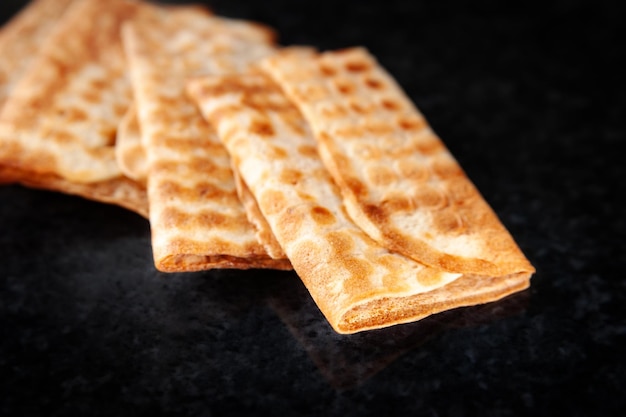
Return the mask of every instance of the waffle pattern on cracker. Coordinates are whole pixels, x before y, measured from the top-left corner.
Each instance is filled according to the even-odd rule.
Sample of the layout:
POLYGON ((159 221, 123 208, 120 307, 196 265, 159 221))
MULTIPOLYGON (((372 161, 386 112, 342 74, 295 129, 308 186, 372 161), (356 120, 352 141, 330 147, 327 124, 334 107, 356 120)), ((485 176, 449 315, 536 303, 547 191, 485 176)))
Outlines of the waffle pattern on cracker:
POLYGON ((185 91, 185 83, 188 78, 206 74, 220 74, 241 71, 257 59, 271 53, 274 49, 272 32, 261 26, 215 17, 193 6, 168 9, 156 8, 147 11, 124 28, 124 40, 131 70, 143 145, 147 156, 148 190, 153 251, 157 268, 164 271, 196 270, 219 267, 256 268, 270 267, 286 269, 291 267, 286 259, 272 259, 257 239, 254 227, 248 220, 244 208, 239 200, 228 154, 185 91))
POLYGON ((347 333, 415 319, 415 306, 407 302, 410 297, 442 287, 459 278, 460 274, 454 274, 427 267, 411 259, 392 252, 371 239, 349 219, 343 209, 341 196, 317 153, 315 141, 309 128, 297 109, 268 78, 260 74, 207 78, 193 82, 189 88, 198 101, 206 118, 214 123, 221 139, 231 154, 240 173, 257 200, 260 208, 294 267, 325 315, 338 332, 347 333))
POLYGON ((55 173, 68 180, 87 183, 106 180, 121 176, 114 155, 114 145, 117 126, 131 101, 131 93, 119 33, 121 24, 136 13, 138 4, 122 0, 112 0, 105 6, 98 0, 87 0, 76 3, 67 13, 45 43, 30 70, 19 82, 10 99, 5 104, 0 120, 1 160, 30 167, 42 173, 55 173))
POLYGON ((423 117, 393 79, 363 47, 315 54, 279 54, 264 60, 262 67, 279 84, 307 118, 317 138, 322 158, 342 191, 347 209, 352 219, 373 238, 388 247, 426 264, 452 272, 488 275, 503 275, 534 270, 502 224, 423 117))

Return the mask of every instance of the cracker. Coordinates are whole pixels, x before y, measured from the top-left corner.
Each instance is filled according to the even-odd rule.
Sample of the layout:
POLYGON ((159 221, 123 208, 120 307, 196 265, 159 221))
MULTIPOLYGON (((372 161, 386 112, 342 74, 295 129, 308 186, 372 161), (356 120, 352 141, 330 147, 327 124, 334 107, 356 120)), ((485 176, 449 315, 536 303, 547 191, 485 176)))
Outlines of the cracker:
POLYGON ((351 333, 414 321, 434 313, 456 307, 492 301, 527 287, 529 274, 521 273, 491 278, 451 273, 424 265, 409 258, 391 251, 377 243, 352 222, 344 211, 340 193, 316 151, 316 142, 307 124, 297 109, 268 77, 260 74, 205 77, 189 83, 189 91, 201 108, 204 116, 213 124, 286 254, 321 311, 335 330, 340 333, 351 333))
MULTIPOLYGON (((147 181, 148 171, 145 151, 141 142, 141 134, 135 106, 131 106, 121 123, 118 133, 116 144, 116 157, 121 169, 125 175, 144 185, 147 181)), ((248 219, 255 228, 258 241, 262 244, 271 258, 278 259, 287 258, 273 235, 269 226, 260 211, 254 198, 234 167, 233 172, 238 197, 244 208, 248 219)))
POLYGON ((25 74, 15 85, 0 115, 0 165, 5 166, 4 172, 12 172, 12 180, 28 185, 57 190, 123 206, 146 216, 148 211, 145 188, 123 176, 115 160, 114 145, 117 127, 131 101, 131 92, 119 33, 122 22, 132 18, 141 7, 140 3, 122 0, 101 1, 97 0, 82 0, 71 5, 45 40, 25 74), (115 190, 118 185, 124 189, 115 190))
POLYGON ((36 55, 40 46, 53 29, 67 8, 78 0, 33 0, 24 7, 19 13, 3 26, 0 32, 0 110, 19 79, 24 73, 36 55))
POLYGON ((148 172, 148 192, 153 252, 156 268, 165 272, 188 271, 216 268, 269 268, 292 269, 287 259, 272 259, 256 237, 255 232, 238 197, 229 156, 212 129, 185 93, 186 78, 212 73, 224 73, 242 70, 255 60, 273 52, 273 33, 268 29, 251 23, 214 17, 198 8, 181 7, 167 12, 157 8, 147 9, 137 18, 124 27, 123 36, 131 72, 143 145, 146 153, 148 172))
POLYGON ((317 140, 322 159, 341 189, 346 207, 352 219, 374 239, 389 248, 430 266, 456 273, 496 276, 535 272, 506 229, 421 114, 392 78, 364 48, 352 48, 318 54, 278 55, 264 60, 262 67, 297 105, 311 125, 317 140))

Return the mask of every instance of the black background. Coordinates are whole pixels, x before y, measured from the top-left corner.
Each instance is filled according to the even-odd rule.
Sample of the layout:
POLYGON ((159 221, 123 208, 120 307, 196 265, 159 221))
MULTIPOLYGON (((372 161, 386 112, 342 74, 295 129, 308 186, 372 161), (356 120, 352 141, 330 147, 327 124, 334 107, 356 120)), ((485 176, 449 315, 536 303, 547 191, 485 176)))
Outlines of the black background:
MULTIPOLYGON (((622 23, 616 2, 548 1, 536 6, 526 2, 326 1, 306 2, 282 0, 250 1, 216 0, 209 3, 219 15, 257 20, 277 29, 282 44, 308 44, 327 50, 363 44, 398 79, 504 222, 537 269, 529 290, 497 303, 447 312, 413 324, 350 336, 334 335, 294 274, 270 271, 218 271, 167 275, 154 271, 147 220, 122 209, 69 196, 14 186, 0 186, 0 416, 249 415, 592 416, 624 416, 626 379, 626 312, 624 178, 625 92, 623 74, 624 45, 618 41, 622 23)), ((25 1, 2 1, 2 19, 8 19, 25 1)))

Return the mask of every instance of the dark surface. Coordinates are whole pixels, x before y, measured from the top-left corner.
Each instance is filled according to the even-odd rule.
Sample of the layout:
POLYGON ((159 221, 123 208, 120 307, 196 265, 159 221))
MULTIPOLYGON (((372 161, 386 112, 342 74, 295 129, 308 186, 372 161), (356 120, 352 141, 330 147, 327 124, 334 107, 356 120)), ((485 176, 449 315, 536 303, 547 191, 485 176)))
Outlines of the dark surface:
MULTIPOLYGON (((328 49, 364 44, 399 81, 430 121, 537 268, 529 290, 498 303, 444 313, 413 324, 351 336, 334 335, 294 274, 264 271, 223 271, 167 275, 154 271, 147 221, 122 209, 69 196, 11 186, 0 186, 0 416, 282 415, 567 416, 620 416, 625 414, 626 362, 626 309, 624 183, 625 90, 619 60, 624 58, 624 46, 618 42, 619 12, 607 2, 550 1, 538 7, 481 2, 458 6, 448 1, 320 2, 215 0, 212 4, 219 14, 261 21, 276 28, 283 44, 309 44, 328 49)), ((3 2, 5 19, 24 2, 3 2)))

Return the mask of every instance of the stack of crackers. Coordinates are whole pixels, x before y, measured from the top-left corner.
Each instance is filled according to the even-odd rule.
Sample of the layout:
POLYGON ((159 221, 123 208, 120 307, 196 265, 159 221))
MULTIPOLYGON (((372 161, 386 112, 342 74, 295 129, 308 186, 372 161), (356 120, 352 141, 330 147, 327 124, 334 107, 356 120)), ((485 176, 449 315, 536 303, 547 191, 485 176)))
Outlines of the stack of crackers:
POLYGON ((338 333, 351 333, 414 321, 443 310, 494 301, 528 287, 534 268, 419 111, 394 80, 364 47, 322 52, 309 47, 280 47, 273 30, 257 23, 220 17, 197 5, 171 6, 128 0, 34 0, 0 31, 0 181, 65 192, 124 207, 150 219, 155 267, 164 272, 198 271, 218 268, 295 270, 330 324, 338 333))

